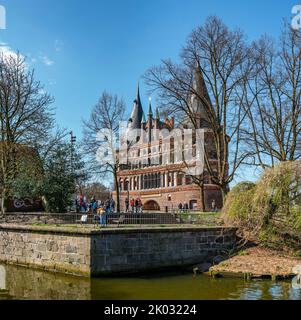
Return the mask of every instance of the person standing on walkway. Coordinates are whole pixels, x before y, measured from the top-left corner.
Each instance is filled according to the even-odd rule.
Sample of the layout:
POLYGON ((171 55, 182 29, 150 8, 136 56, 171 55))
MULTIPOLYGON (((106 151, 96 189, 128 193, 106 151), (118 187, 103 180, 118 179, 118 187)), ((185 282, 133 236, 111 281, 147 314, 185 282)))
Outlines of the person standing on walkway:
POLYGON ((125 199, 125 203, 126 213, 130 212, 129 211, 129 199, 127 198, 125 199))
POLYGON ((102 227, 106 226, 106 214, 104 209, 103 208, 99 208, 97 211, 97 212, 99 216, 99 220, 100 224, 102 227))
POLYGON ((97 202, 95 198, 93 198, 92 203, 92 213, 94 214, 98 213, 97 212, 98 205, 97 202))
POLYGON ((137 215, 138 211, 139 203, 138 198, 135 200, 135 212, 137 215))
POLYGON ((105 213, 108 214, 110 213, 110 200, 108 197, 107 200, 105 202, 105 213))
POLYGON ((130 202, 132 213, 134 213, 135 205, 135 200, 132 198, 130 202))
POLYGON ((111 198, 110 201, 110 213, 115 213, 115 202, 113 198, 111 198))
POLYGON ((181 202, 178 206, 179 212, 182 213, 183 207, 182 203, 181 202))
POLYGON ((143 205, 141 200, 139 197, 138 202, 139 213, 142 213, 142 207, 143 205))

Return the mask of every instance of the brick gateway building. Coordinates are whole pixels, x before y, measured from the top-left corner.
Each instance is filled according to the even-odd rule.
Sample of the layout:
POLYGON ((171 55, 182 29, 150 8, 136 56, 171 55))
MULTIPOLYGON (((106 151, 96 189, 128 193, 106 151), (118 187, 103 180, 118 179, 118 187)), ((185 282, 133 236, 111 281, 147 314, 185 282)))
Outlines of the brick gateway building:
MULTIPOLYGON (((179 204, 187 203, 190 209, 197 210, 200 208, 200 189, 197 185, 193 184, 192 178, 183 172, 187 166, 182 159, 176 159, 173 152, 176 147, 170 136, 170 146, 169 150, 165 152, 162 142, 162 137, 154 136, 153 131, 165 129, 171 132, 175 127, 175 122, 174 118, 167 118, 162 122, 160 118, 158 109, 157 107, 154 115, 151 103, 150 101, 147 119, 145 117, 142 106, 138 87, 137 96, 135 100, 131 116, 128 122, 128 128, 142 131, 136 142, 127 153, 128 164, 120 166, 118 174, 121 210, 125 212, 125 204, 126 198, 133 199, 140 198, 142 202, 144 211, 162 211, 177 209, 179 204), (150 159, 156 159, 155 164, 151 163, 150 159), (166 161, 167 152, 168 156, 166 161)), ((204 109, 196 97, 191 96, 191 105, 194 111, 197 122, 204 131, 204 139, 207 150, 210 149, 211 166, 216 162, 216 152, 214 152, 212 134, 207 122, 204 109)), ((211 183, 205 168, 204 173, 204 194, 206 211, 211 211, 213 203, 219 210, 222 206, 222 194, 219 187, 211 183)), ((200 70, 196 69, 194 77, 194 90, 199 90, 198 93, 205 94, 208 99, 210 99, 200 70)), ((180 128, 192 128, 188 121, 183 120, 180 128)), ((116 201, 116 191, 112 194, 116 201)))

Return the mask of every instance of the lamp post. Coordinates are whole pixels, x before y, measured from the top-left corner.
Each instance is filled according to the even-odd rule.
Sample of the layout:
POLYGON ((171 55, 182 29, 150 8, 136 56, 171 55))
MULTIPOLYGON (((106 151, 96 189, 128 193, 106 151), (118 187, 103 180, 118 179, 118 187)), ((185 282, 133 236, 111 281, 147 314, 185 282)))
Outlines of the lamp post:
POLYGON ((130 198, 129 191, 129 182, 127 179, 126 183, 127 193, 127 198, 129 202, 130 200, 129 196, 130 198))
MULTIPOLYGON (((76 179, 74 173, 74 165, 73 161, 74 156, 73 152, 74 154, 74 146, 76 142, 76 136, 73 135, 73 131, 72 131, 68 134, 70 134, 70 152, 71 160, 70 158, 71 174, 73 175, 74 181, 76 184, 76 179)), ((75 196, 76 198, 76 195, 75 196)))
POLYGON ((71 152, 71 169, 72 173, 74 173, 73 160, 74 160, 73 157, 74 146, 76 142, 76 136, 73 135, 73 131, 72 131, 68 134, 70 134, 71 152))
POLYGON ((120 181, 118 188, 119 186, 119 210, 120 212, 116 212, 119 213, 121 212, 121 199, 122 197, 121 198, 122 186, 122 181, 120 181))

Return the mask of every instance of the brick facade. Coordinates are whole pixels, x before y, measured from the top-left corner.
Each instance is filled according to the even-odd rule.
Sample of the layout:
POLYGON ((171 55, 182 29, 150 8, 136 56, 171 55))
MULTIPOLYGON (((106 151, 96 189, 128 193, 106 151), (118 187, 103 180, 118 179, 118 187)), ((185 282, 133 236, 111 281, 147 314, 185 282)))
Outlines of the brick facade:
MULTIPOLYGON (((200 188, 195 184, 195 177, 187 170, 196 168, 196 164, 199 163, 204 151, 200 150, 200 145, 204 142, 212 171, 217 170, 217 154, 214 147, 213 133, 210 128, 208 118, 201 104, 195 97, 191 96, 191 105, 195 115, 196 126, 191 124, 191 120, 185 119, 176 122, 174 117, 161 120, 158 108, 153 116, 151 101, 147 117, 145 117, 142 106, 138 87, 137 97, 134 102, 133 110, 128 123, 128 130, 137 134, 129 142, 127 134, 121 143, 127 147, 118 150, 119 161, 126 159, 126 163, 121 161, 118 177, 118 186, 120 193, 121 210, 125 211, 125 202, 127 198, 141 199, 145 211, 164 211, 178 208, 179 204, 187 204, 190 209, 200 210, 201 206, 200 188), (191 143, 187 141, 186 129, 191 129, 191 137, 189 136, 191 143), (193 160, 188 163, 185 154, 191 153, 193 160), (199 131, 202 136, 200 141, 199 131)), ((222 193, 219 187, 213 183, 205 166, 203 172, 198 174, 197 179, 203 179, 204 189, 205 211, 221 209, 222 205, 222 193)), ((196 72, 194 84, 203 92, 206 88, 200 74, 196 72)), ((112 194, 116 201, 116 191, 112 194)))

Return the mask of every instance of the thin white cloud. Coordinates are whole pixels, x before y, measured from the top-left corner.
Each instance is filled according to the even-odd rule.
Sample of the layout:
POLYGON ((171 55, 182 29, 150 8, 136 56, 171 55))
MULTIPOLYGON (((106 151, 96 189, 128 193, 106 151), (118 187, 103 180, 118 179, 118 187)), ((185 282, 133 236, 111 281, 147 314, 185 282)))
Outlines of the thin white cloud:
MULTIPOLYGON (((55 62, 46 55, 41 54, 36 58, 29 53, 26 55, 26 59, 25 66, 27 67, 34 64, 38 62, 40 62, 47 66, 52 66, 55 62)), ((21 54, 13 49, 6 43, 0 41, 0 54, 6 59, 10 57, 17 58, 19 53, 19 58, 25 59, 24 55, 21 54)))
POLYGON ((64 45, 63 41, 57 39, 56 41, 55 39, 54 46, 56 52, 60 52, 62 49, 64 45))
POLYGON ((54 63, 54 61, 49 58, 49 57, 45 55, 46 56, 41 56, 41 61, 47 66, 52 66, 54 63))
MULTIPOLYGON (((0 54, 3 55, 4 58, 8 58, 10 57, 17 58, 18 54, 18 53, 11 48, 7 43, 0 42, 0 54)), ((20 54, 19 55, 20 57, 24 57, 20 54)))
POLYGON ((48 85, 53 86, 57 84, 56 80, 52 79, 51 79, 49 80, 48 81, 48 85))

